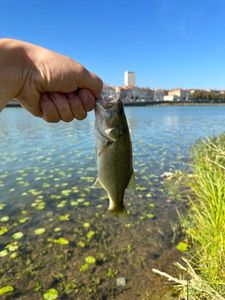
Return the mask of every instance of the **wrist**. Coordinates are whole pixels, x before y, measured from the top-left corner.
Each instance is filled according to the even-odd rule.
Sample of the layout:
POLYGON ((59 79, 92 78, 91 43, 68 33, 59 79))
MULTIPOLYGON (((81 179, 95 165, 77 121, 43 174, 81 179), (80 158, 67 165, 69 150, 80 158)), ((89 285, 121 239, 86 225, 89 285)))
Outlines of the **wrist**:
POLYGON ((22 43, 16 40, 10 39, 0 39, 0 111, 8 101, 13 98, 16 98, 22 88, 23 84, 24 72, 24 68, 26 65, 26 52, 24 48, 22 43))

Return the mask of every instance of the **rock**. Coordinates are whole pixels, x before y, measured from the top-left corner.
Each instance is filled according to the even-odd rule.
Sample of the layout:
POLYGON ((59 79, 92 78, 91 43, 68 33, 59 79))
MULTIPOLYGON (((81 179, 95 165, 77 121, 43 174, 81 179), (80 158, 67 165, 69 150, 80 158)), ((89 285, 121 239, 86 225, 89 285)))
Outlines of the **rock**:
POLYGON ((168 179, 172 178, 173 174, 172 172, 165 172, 160 176, 166 179, 168 179))
POLYGON ((121 287, 122 285, 122 287, 126 286, 127 282, 125 277, 120 277, 116 279, 116 283, 117 287, 121 287))

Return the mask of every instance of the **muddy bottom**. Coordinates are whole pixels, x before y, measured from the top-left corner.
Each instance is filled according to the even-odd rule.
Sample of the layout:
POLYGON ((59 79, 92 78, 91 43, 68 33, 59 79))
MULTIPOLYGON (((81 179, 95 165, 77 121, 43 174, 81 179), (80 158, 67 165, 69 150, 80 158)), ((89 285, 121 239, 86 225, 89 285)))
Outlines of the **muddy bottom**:
POLYGON ((91 197, 97 198, 93 193, 83 191, 77 198, 75 189, 62 191, 64 200, 56 194, 50 194, 32 189, 26 194, 32 194, 22 203, 8 209, 8 221, 4 214, 5 206, 1 211, 1 229, 5 228, 8 230, 1 236, 0 251, 0 287, 12 286, 15 291, 4 294, 1 299, 44 299, 54 299, 47 294, 53 291, 59 299, 116 299, 120 300, 131 299, 178 299, 171 285, 164 279, 152 272, 152 267, 177 276, 179 271, 173 266, 173 262, 179 261, 183 254, 175 248, 181 238, 180 233, 177 212, 181 207, 181 202, 170 199, 162 192, 162 188, 155 186, 158 192, 161 188, 161 193, 151 194, 140 189, 132 196, 127 196, 126 203, 129 213, 129 217, 122 217, 112 216, 107 213, 107 198, 103 192, 99 194, 99 201, 95 207, 91 207, 91 197))

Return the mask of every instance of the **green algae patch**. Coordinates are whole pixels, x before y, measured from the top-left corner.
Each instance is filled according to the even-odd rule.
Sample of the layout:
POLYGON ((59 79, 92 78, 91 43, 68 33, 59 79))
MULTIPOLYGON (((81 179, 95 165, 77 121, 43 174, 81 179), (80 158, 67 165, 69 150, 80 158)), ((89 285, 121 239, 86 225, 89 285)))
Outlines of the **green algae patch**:
POLYGON ((14 291, 14 287, 9 285, 5 286, 1 288, 0 289, 0 296, 3 295, 7 294, 5 293, 13 292, 14 291))
POLYGON ((6 245, 6 249, 7 249, 12 252, 18 249, 19 247, 18 246, 18 242, 16 241, 10 244, 8 244, 6 245))
POLYGON ((0 210, 3 210, 4 209, 6 205, 4 203, 0 203, 0 210))
POLYGON ((16 240, 20 239, 24 236, 23 232, 18 232, 12 235, 13 239, 17 239, 16 240))
POLYGON ((18 255, 18 253, 14 252, 10 255, 11 260, 12 259, 15 259, 18 255))
POLYGON ((1 251, 0 252, 0 257, 4 257, 8 255, 8 251, 6 249, 1 251))
POLYGON ((27 217, 23 217, 25 218, 20 218, 19 221, 19 223, 23 224, 29 220, 29 218, 27 217))
POLYGON ((0 236, 4 235, 7 231, 8 233, 8 229, 5 227, 0 227, 0 236))
POLYGON ((187 251, 188 245, 186 242, 179 242, 177 246, 176 247, 179 251, 183 252, 187 251))
POLYGON ((59 220, 62 221, 69 221, 70 219, 70 215, 68 214, 63 215, 59 216, 59 220))
POLYGON ((81 241, 78 241, 77 246, 81 248, 84 248, 85 246, 85 242, 81 241))
POLYGON ((2 217, 1 217, 0 221, 3 222, 8 222, 9 220, 9 216, 4 216, 2 217))
POLYGON ((54 300, 58 298, 58 291, 56 289, 52 288, 48 290, 44 293, 43 298, 46 300, 54 300))
POLYGON ((151 219, 155 216, 151 213, 146 213, 146 217, 150 219, 151 219))
POLYGON ((42 199, 41 197, 37 199, 30 205, 33 207, 37 209, 38 210, 43 210, 45 207, 45 203, 42 199))
POLYGON ((71 206, 78 206, 78 202, 75 200, 71 200, 70 203, 71 206))
POLYGON ((88 264, 95 264, 96 262, 96 260, 94 256, 89 256, 85 258, 85 262, 88 264))
POLYGON ((93 238, 92 237, 95 235, 95 231, 91 230, 86 234, 88 235, 86 235, 89 240, 93 238))
POLYGON ((68 203, 66 202, 68 201, 65 200, 61 201, 58 205, 57 203, 57 208, 61 208, 66 207, 64 206, 68 203))
POLYGON ((66 197, 70 195, 71 191, 72 190, 63 190, 62 189, 61 194, 66 197))
POLYGON ((86 263, 82 265, 80 269, 80 272, 84 272, 88 270, 89 269, 89 265, 90 264, 86 263))
POLYGON ((41 235, 45 233, 46 231, 46 229, 44 228, 38 228, 34 230, 34 234, 37 235, 41 235))
POLYGON ((91 225, 87 222, 86 221, 83 225, 84 228, 89 228, 90 226, 91 225))
POLYGON ((70 242, 66 239, 62 237, 61 237, 57 239, 49 238, 48 241, 54 243, 62 245, 68 245, 69 243, 70 242))

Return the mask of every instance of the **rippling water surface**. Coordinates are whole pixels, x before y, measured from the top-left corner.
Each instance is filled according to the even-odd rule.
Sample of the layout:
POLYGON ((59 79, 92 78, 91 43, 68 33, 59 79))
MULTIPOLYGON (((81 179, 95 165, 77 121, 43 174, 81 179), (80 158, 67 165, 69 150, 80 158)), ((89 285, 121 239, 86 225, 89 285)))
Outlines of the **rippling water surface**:
POLYGON ((151 280, 151 268, 163 259, 174 245, 171 228, 176 221, 174 204, 171 204, 164 192, 161 174, 166 171, 188 170, 189 149, 198 138, 220 134, 225 131, 225 106, 188 106, 154 107, 126 107, 126 112, 131 132, 134 156, 134 165, 137 181, 137 192, 135 196, 126 197, 126 205, 130 214, 127 219, 113 218, 107 214, 108 201, 104 191, 92 190, 91 186, 95 179, 96 174, 95 151, 93 134, 94 114, 91 113, 85 121, 68 123, 48 124, 19 108, 7 108, 0 115, 0 283, 0 287, 11 286, 15 290, 6 294, 7 299, 42 299, 43 295, 48 298, 49 289, 53 289, 59 299, 141 299, 144 291, 151 289, 148 285, 151 280), (126 279, 126 286, 117 286, 116 281, 120 276, 126 279))

